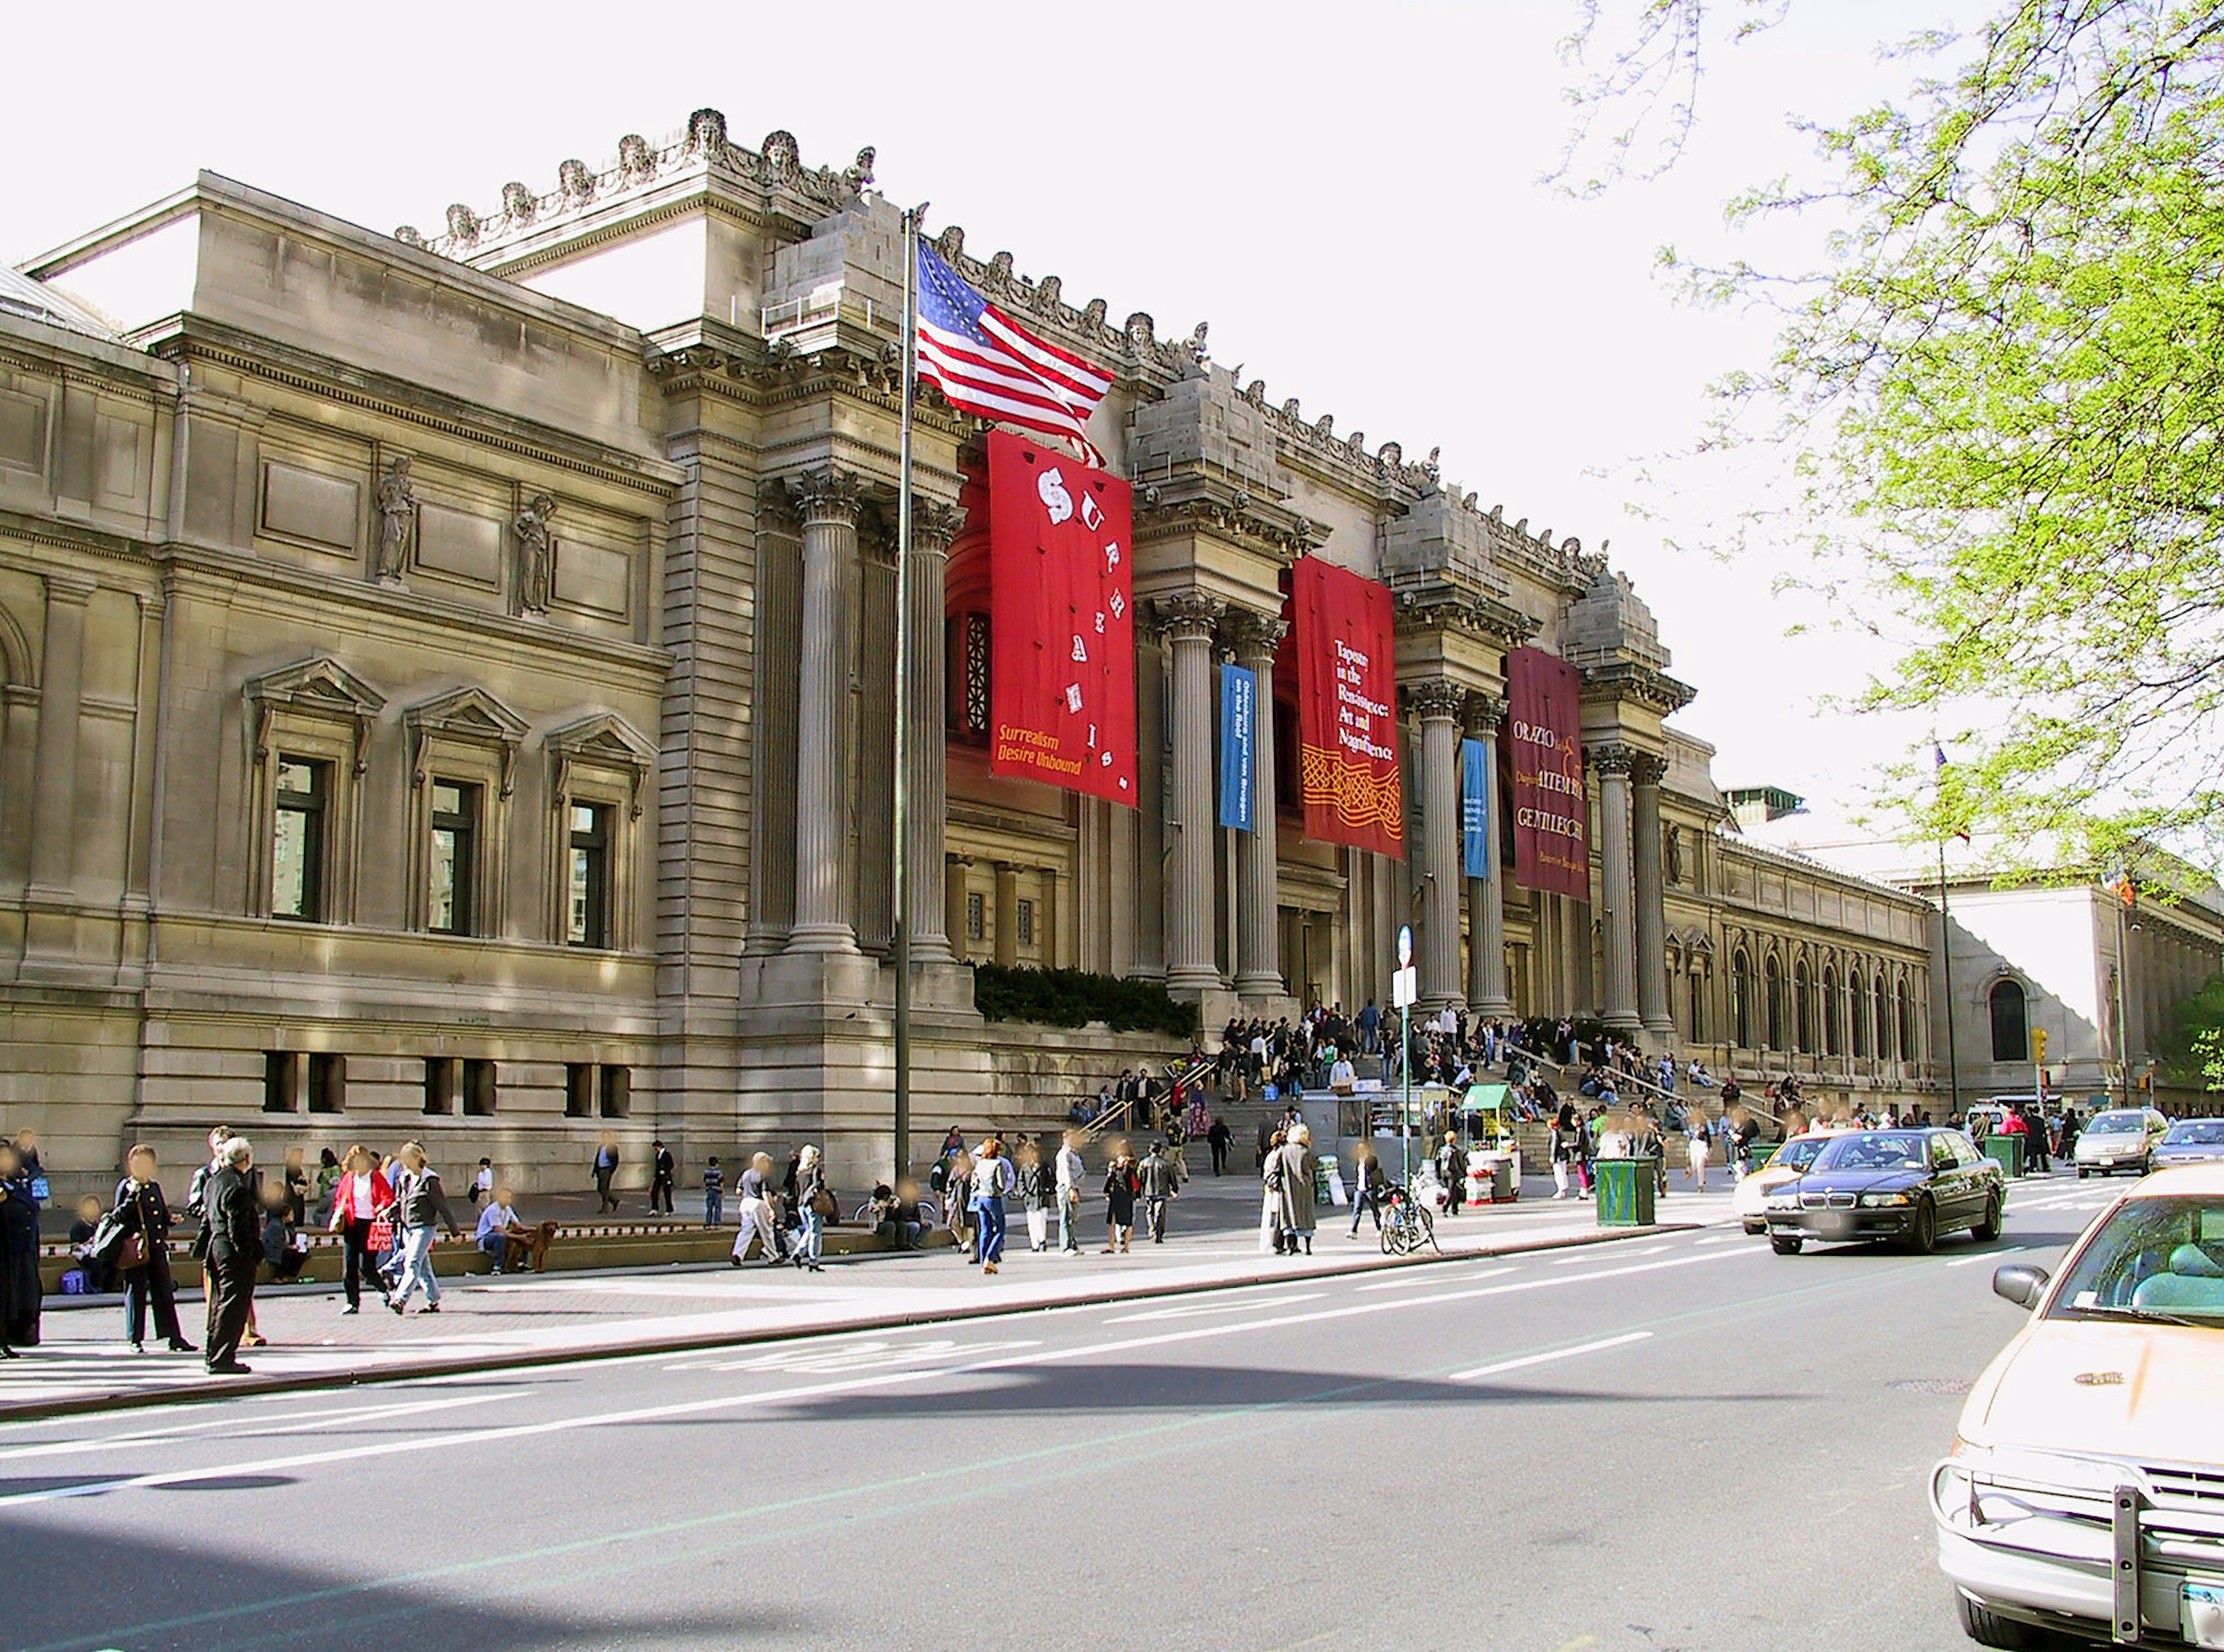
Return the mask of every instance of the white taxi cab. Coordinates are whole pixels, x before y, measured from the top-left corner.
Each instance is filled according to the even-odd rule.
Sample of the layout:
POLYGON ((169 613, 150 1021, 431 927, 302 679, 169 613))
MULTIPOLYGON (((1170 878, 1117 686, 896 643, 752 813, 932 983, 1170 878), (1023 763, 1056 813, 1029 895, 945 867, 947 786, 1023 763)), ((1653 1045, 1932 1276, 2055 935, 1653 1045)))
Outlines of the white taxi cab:
POLYGON ((2160 1171, 2132 1186, 2101 1213, 2071 1248, 2057 1275, 2021 1264, 1998 1269, 1994 1290, 2032 1311, 2029 1321, 1978 1379, 1962 1412, 1952 1454, 1934 1468, 1930 1490, 1942 1567, 1955 1584, 1962 1627, 1979 1644, 2004 1649, 2054 1644, 2047 1631, 2105 1643, 2224 1649, 2224 1164, 2160 1171))
POLYGON ((1739 1180, 1733 1192, 1732 1208, 1748 1236, 1766 1233, 1766 1200, 1772 1193, 1798 1179, 1811 1163, 1823 1144, 1834 1136, 1854 1132, 1857 1126, 1835 1123, 1813 1128, 1788 1138, 1766 1164, 1739 1180))

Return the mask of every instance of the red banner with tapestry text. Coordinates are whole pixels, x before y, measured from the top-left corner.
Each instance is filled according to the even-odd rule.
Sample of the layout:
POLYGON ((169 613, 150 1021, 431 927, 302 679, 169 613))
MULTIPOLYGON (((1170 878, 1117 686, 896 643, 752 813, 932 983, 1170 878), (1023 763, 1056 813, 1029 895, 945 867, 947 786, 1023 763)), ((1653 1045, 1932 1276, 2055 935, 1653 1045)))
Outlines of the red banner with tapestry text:
POLYGON ((1314 556, 1299 560, 1292 569, 1290 602, 1299 718, 1300 777, 1306 838, 1403 857, 1405 812, 1398 746, 1393 603, 1388 588, 1314 556))
POLYGON ((1581 744, 1580 676, 1576 668, 1543 650, 1520 647, 1506 655, 1509 705, 1506 737, 1515 851, 1514 880, 1522 887, 1588 901, 1590 895, 1585 781, 1581 744))
POLYGON ((1131 547, 1131 495, 1128 484, 1067 454, 1001 431, 988 435, 992 641, 990 680, 991 769, 997 774, 1027 778, 1136 807, 1136 707, 1131 547))

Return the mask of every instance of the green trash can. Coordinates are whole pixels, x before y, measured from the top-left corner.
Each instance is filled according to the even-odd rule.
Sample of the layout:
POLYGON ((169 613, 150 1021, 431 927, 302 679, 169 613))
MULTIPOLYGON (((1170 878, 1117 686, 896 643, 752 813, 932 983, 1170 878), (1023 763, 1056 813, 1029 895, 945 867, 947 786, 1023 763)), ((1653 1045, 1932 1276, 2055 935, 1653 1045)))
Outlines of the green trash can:
POLYGON ((1981 1145, 1986 1155, 1999 1162, 2008 1178, 2018 1178, 2023 1174, 2025 1139, 2021 1135, 1993 1133, 1987 1136, 1981 1145))
POLYGON ((1772 1160, 1780 1147, 1779 1143, 1755 1142, 1751 1152, 1752 1168, 1756 1171, 1764 1168, 1772 1160))
POLYGON ((1652 1225, 1656 1218, 1656 1173, 1652 1158, 1600 1159, 1595 1162, 1598 1224, 1606 1227, 1652 1225))

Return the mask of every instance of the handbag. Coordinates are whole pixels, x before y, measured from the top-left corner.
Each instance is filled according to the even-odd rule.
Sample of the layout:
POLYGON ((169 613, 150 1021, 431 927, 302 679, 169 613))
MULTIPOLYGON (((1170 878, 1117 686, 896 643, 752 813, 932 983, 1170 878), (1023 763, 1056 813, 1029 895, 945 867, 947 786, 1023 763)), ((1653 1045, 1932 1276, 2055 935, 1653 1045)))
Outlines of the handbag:
POLYGON ((830 1190, 822 1186, 813 1191, 810 1198, 810 1207, 812 1212, 823 1219, 831 1219, 837 1215, 838 1209, 837 1202, 830 1190))
POLYGON ((366 1240, 367 1249, 376 1254, 382 1254, 393 1249, 395 1234, 393 1222, 388 1218, 381 1215, 371 1221, 366 1240))
POLYGON ((146 1238, 142 1232, 134 1231, 124 1236, 122 1244, 113 1258, 113 1265, 120 1271, 136 1270, 147 1266, 148 1259, 146 1238))

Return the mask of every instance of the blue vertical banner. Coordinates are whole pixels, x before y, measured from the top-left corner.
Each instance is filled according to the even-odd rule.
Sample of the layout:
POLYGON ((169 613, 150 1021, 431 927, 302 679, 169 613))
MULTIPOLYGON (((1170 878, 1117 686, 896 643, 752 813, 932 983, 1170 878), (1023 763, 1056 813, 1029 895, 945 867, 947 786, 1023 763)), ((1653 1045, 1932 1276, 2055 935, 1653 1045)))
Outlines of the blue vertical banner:
POLYGON ((1488 808, 1488 749, 1482 741, 1469 739, 1462 742, 1462 826, 1463 877, 1471 879, 1487 879, 1490 873, 1488 808))
POLYGON ((1253 670, 1228 663, 1222 668, 1220 768, 1218 819, 1221 826, 1248 832, 1256 828, 1254 814, 1257 675, 1253 670))

